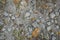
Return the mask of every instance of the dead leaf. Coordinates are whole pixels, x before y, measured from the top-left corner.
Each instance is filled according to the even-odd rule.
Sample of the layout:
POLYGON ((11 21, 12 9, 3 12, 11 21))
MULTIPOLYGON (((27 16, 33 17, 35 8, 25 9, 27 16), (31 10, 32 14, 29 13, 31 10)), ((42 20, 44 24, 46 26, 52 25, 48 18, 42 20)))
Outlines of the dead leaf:
POLYGON ((35 28, 33 32, 32 33, 32 37, 37 37, 39 35, 40 29, 39 28, 35 28))
POLYGON ((14 4, 18 4, 20 1, 21 0, 13 0, 14 4))

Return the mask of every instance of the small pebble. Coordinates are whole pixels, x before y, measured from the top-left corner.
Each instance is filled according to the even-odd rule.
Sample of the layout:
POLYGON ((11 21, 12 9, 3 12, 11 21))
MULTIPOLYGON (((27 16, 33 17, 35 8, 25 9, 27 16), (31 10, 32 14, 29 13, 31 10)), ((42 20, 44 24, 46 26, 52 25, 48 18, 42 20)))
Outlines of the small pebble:
POLYGON ((52 8, 51 9, 50 7, 49 12, 52 12, 52 8))
POLYGON ((47 22, 48 25, 51 25, 51 22, 47 22))
POLYGON ((54 23, 54 20, 52 18, 51 22, 54 23))
POLYGON ((58 12, 60 12, 60 8, 59 7, 58 12))
POLYGON ((55 33, 53 32, 50 34, 53 35, 55 33))
POLYGON ((56 23, 58 23, 56 19, 55 22, 56 23))
POLYGON ((24 5, 24 2, 22 0, 21 5, 24 5))
POLYGON ((40 22, 40 20, 38 19, 35 21, 40 22))
POLYGON ((26 6, 27 5, 26 1, 24 1, 22 0, 21 3, 21 5, 26 6))
POLYGON ((57 24, 56 28, 59 29, 59 26, 57 24))
POLYGON ((55 16, 54 12, 53 14, 52 12, 50 15, 51 18, 54 18, 55 16))
POLYGON ((8 16, 8 13, 6 12, 4 12, 4 16, 8 16))
POLYGON ((11 30, 11 28, 8 28, 9 33, 11 30))
POLYGON ((55 15, 58 16, 59 16, 59 12, 55 12, 55 15))
POLYGON ((13 17, 12 15, 12 19, 15 19, 14 15, 13 17))
POLYGON ((47 31, 50 31, 51 30, 51 26, 49 26, 48 28, 47 26, 47 31))
POLYGON ((25 17, 29 17, 31 15, 28 11, 25 15, 25 17))
POLYGON ((3 28, 2 31, 5 31, 7 29, 3 28))
POLYGON ((52 40, 56 40, 56 36, 55 38, 53 35, 52 40))
POLYGON ((9 14, 10 18, 12 15, 13 14, 9 14))

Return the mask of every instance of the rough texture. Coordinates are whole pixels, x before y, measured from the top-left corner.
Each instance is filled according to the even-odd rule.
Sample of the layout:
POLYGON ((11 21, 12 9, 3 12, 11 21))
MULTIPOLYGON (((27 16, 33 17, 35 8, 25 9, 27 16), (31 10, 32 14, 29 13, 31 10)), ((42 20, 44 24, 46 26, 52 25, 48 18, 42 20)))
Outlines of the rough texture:
POLYGON ((60 0, 0 0, 0 40, 60 40, 60 0))

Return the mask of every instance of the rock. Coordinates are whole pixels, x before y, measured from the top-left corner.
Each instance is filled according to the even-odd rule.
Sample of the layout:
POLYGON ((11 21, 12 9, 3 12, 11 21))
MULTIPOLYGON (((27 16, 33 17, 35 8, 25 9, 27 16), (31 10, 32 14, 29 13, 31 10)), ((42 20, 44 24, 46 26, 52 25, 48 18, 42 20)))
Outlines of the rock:
POLYGON ((51 13, 50 16, 51 18, 55 18, 53 17, 57 16, 53 13, 51 13))
POLYGON ((47 11, 52 12, 52 8, 48 8, 50 9, 47 11))
POLYGON ((3 28, 2 31, 5 31, 7 29, 3 28))
POLYGON ((29 17, 31 15, 28 11, 25 15, 25 17, 29 17))
POLYGON ((8 16, 8 13, 6 12, 5 11, 3 15, 5 16, 8 16))
POLYGON ((49 26, 48 28, 47 26, 47 31, 50 31, 51 30, 51 26, 49 26))
POLYGON ((53 35, 52 40, 56 40, 56 36, 55 38, 53 35))
POLYGON ((57 19, 58 24, 60 25, 60 15, 57 19))
POLYGON ((55 15, 58 16, 59 16, 59 12, 55 12, 55 15))
POLYGON ((26 6, 27 6, 27 4, 25 0, 24 1, 22 0, 21 3, 21 5, 26 6))
POLYGON ((8 28, 9 33, 11 30, 11 28, 8 28))
POLYGON ((14 15, 13 17, 12 15, 12 19, 15 19, 14 15))
POLYGON ((51 22, 47 22, 48 25, 51 25, 51 22))
POLYGON ((57 24, 56 28, 59 29, 59 26, 57 24))
POLYGON ((54 23, 54 20, 52 18, 51 22, 54 23))
POLYGON ((9 14, 10 18, 12 15, 13 14, 9 14))
POLYGON ((56 21, 55 19, 55 23, 58 23, 57 19, 56 21))

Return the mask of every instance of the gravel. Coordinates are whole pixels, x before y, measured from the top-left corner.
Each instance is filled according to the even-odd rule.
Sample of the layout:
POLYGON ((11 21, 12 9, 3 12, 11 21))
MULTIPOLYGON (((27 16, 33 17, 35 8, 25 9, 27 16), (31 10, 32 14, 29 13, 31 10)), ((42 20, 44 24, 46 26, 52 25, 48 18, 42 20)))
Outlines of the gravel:
POLYGON ((56 1, 54 0, 53 1, 55 1, 55 3, 50 0, 46 1, 48 0, 36 0, 38 1, 34 0, 19 0, 21 1, 17 0, 6 0, 6 2, 7 3, 3 4, 5 1, 4 0, 0 0, 0 7, 1 8, 0 11, 0 40, 60 40, 60 0, 58 0, 56 1), (3 6, 2 8, 1 6, 3 6))

